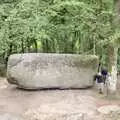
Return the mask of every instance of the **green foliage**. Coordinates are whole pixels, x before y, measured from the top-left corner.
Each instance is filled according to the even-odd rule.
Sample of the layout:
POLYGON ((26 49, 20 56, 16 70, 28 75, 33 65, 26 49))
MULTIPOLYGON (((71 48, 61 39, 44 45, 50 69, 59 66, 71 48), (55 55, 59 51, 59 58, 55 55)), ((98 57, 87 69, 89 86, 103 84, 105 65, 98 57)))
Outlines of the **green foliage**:
POLYGON ((9 55, 14 53, 29 52, 42 52, 65 53, 88 54, 95 54, 101 57, 102 63, 106 65, 106 47, 110 40, 116 42, 118 46, 119 39, 119 27, 117 30, 113 23, 114 16, 113 7, 113 1, 111 0, 72 0, 2 0, 0 3, 0 45, 1 43, 0 50, 0 55, 6 59, 9 55))

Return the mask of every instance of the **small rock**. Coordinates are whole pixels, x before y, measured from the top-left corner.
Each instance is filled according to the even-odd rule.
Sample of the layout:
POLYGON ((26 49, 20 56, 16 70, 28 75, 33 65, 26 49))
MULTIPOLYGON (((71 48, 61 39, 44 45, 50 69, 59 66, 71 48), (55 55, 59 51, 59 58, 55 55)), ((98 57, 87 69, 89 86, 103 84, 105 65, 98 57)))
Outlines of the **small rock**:
POLYGON ((110 114, 112 112, 116 112, 120 111, 120 107, 116 105, 106 105, 108 106, 103 106, 99 108, 98 109, 97 111, 103 114, 110 114))

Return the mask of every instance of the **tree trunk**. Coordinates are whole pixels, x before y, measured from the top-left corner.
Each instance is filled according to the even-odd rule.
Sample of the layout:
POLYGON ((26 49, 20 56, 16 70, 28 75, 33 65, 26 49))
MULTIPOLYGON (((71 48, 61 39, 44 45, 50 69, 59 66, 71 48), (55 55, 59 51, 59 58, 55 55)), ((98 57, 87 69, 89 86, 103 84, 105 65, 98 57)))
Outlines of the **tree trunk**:
MULTIPOLYGON (((110 92, 115 93, 117 89, 117 66, 118 52, 118 48, 115 42, 115 39, 114 42, 109 44, 108 47, 108 57, 109 63, 108 61, 109 65, 108 63, 109 70, 111 73, 110 89, 110 92)), ((114 0, 114 10, 116 14, 115 19, 114 17, 113 24, 115 28, 120 22, 120 15, 119 17, 120 13, 120 0, 114 0)))
POLYGON ((24 53, 24 43, 23 39, 21 43, 22 53, 24 53))
POLYGON ((34 38, 34 41, 35 51, 37 54, 38 50, 38 45, 36 40, 34 38))
POLYGON ((7 64, 9 57, 10 56, 12 52, 13 45, 14 44, 10 43, 9 47, 6 58, 5 59, 6 63, 5 61, 6 65, 7 67, 7 64))
POLYGON ((116 16, 114 20, 114 22, 117 26, 120 22, 120 0, 114 0, 114 3, 116 16))
POLYGON ((27 48, 27 51, 29 54, 30 50, 30 45, 31 45, 28 39, 27 40, 27 46, 26 44, 27 48))
POLYGON ((96 48, 95 37, 93 40, 93 54, 96 55, 96 48))
POLYGON ((114 46, 116 45, 113 45, 112 43, 108 45, 108 66, 109 70, 111 73, 110 87, 110 91, 111 93, 115 93, 117 89, 117 62, 118 48, 114 46))
POLYGON ((46 46, 45 48, 45 52, 48 53, 49 51, 48 52, 49 48, 48 41, 46 38, 45 42, 46 46))

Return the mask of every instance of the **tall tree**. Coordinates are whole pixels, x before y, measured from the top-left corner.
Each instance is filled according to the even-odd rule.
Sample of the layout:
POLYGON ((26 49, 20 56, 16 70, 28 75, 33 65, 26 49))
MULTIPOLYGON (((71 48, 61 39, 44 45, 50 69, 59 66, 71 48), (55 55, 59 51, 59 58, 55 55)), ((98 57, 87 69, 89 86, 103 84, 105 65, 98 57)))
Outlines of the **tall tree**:
POLYGON ((120 33, 118 32, 119 28, 120 20, 120 0, 114 0, 114 6, 115 16, 113 20, 113 28, 115 33, 113 38, 112 36, 112 40, 109 42, 108 47, 108 57, 109 69, 111 72, 112 77, 111 75, 111 81, 109 82, 111 82, 110 86, 111 92, 116 92, 117 88, 117 67, 118 53, 118 49, 119 45, 118 45, 120 42, 120 33))

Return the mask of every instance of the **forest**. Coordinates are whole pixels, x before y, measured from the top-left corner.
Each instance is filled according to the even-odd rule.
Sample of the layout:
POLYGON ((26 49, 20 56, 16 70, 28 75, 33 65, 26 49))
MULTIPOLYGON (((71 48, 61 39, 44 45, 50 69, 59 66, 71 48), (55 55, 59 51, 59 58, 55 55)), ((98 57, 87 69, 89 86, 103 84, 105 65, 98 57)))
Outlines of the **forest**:
POLYGON ((120 7, 120 0, 0 0, 0 56, 0 60, 1 64, 7 64, 8 59, 11 54, 18 53, 40 52, 45 53, 59 53, 78 54, 82 54, 86 55, 91 54, 99 56, 100 62, 103 66, 107 66, 109 69, 109 71, 112 71, 112 66, 117 66, 117 70, 120 71, 120 48, 119 50, 120 42, 120 27, 119 23, 120 7))

